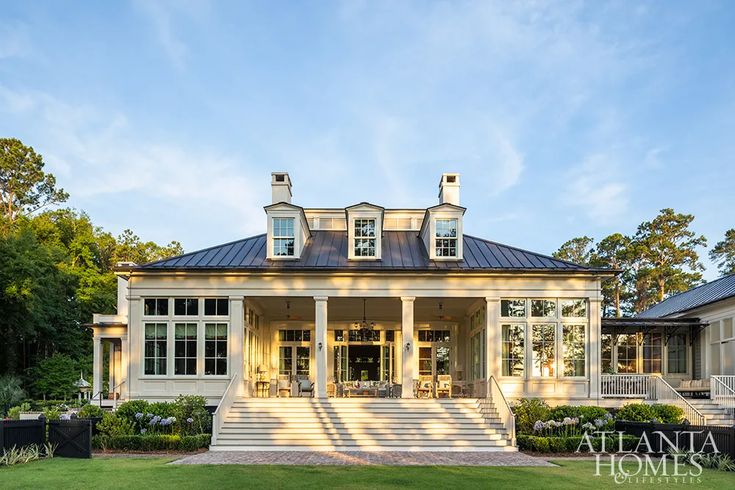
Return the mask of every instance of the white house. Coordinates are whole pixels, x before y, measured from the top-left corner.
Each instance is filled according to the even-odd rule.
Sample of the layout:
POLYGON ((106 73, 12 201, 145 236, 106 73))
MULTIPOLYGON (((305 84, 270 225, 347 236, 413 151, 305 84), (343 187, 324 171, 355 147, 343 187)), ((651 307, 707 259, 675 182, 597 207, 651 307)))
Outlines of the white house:
MULTIPOLYGON (((611 385, 602 374, 614 363, 628 366, 620 348, 611 357, 602 336, 600 282, 615 272, 586 267, 480 238, 464 232, 459 174, 442 174, 437 205, 424 209, 390 209, 364 202, 341 208, 304 208, 292 203, 292 184, 288 173, 272 173, 272 203, 266 206, 264 234, 144 265, 121 264, 117 315, 94 315, 95 391, 103 387, 103 361, 111 366, 105 384, 112 398, 170 400, 180 394, 201 394, 218 407, 214 446, 263 447, 276 442, 275 430, 287 427, 289 410, 312 416, 305 424, 324 424, 319 411, 325 409, 340 435, 340 417, 351 417, 352 429, 367 419, 387 418, 382 426, 408 430, 411 414, 446 416, 494 424, 502 442, 489 445, 496 449, 512 439, 512 421, 506 401, 521 397, 542 397, 553 403, 598 403, 603 397, 621 394, 621 384, 611 385)), ((366 427, 360 438, 314 443, 321 448, 395 446, 395 439, 366 427)), ((487 425, 469 426, 448 444, 440 429, 434 447, 480 447, 487 425)), ((658 348, 659 365, 671 366, 673 350, 658 348)), ((693 361, 688 360, 683 375, 691 380, 693 361)), ((291 447, 307 436, 287 438, 291 447)), ((404 447, 418 447, 409 437, 404 447)), ((416 440, 427 441, 426 430, 416 440)))

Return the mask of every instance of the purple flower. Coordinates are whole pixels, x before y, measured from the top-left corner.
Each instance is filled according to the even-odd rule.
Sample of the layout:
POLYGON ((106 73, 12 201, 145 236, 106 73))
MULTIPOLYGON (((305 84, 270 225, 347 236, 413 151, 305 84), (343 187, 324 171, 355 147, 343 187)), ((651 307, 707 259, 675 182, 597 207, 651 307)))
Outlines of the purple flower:
POLYGON ((141 420, 139 419, 143 418, 144 414, 139 412, 135 414, 136 421, 137 420, 141 420))
POLYGON ((539 420, 537 420, 534 425, 533 428, 534 431, 539 431, 543 430, 546 426, 547 425, 543 422, 539 420))
POLYGON ((190 417, 186 419, 187 423, 192 424, 194 420, 192 420, 194 419, 190 417))
POLYGON ((607 423, 605 420, 601 419, 595 419, 594 422, 595 426, 599 428, 603 427, 607 423))
POLYGON ((149 413, 145 416, 150 419, 154 417, 155 416, 151 413, 149 413))
POLYGON ((155 416, 149 421, 149 425, 154 426, 159 423, 160 420, 161 422, 161 417, 159 416, 155 416))
POLYGON ((147 431, 148 430, 144 428, 140 430, 141 435, 142 434, 145 434, 147 431))

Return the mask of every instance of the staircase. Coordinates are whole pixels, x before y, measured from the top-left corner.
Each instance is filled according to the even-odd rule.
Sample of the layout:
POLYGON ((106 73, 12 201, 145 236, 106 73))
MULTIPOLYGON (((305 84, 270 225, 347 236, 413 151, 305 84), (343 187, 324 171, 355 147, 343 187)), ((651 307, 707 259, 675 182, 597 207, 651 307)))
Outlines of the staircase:
POLYGON ((688 402, 706 417, 706 425, 721 425, 730 426, 735 425, 735 419, 733 416, 732 409, 723 408, 714 401, 708 398, 687 398, 688 402))
POLYGON ((516 451, 492 401, 472 399, 398 399, 342 398, 319 399, 309 398, 251 398, 239 397, 234 400, 231 409, 225 414, 219 427, 215 427, 215 435, 210 449, 214 451, 294 450, 311 451, 516 451))

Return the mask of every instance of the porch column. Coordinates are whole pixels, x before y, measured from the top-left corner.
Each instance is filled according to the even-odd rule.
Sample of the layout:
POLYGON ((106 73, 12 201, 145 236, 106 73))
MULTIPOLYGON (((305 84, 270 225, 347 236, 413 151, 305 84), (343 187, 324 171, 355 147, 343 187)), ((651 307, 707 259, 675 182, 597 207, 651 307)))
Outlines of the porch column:
POLYGON ((486 351, 486 379, 489 383, 491 375, 497 377, 501 374, 501 340, 500 325, 498 324, 500 301, 500 297, 486 297, 485 331, 486 351))
POLYGON ((327 330, 328 318, 327 297, 314 297, 315 303, 315 341, 314 345, 315 349, 316 369, 315 391, 318 398, 327 398, 327 330))
MULTIPOLYGON (((96 335, 93 338, 93 386, 92 395, 96 397, 98 392, 102 391, 102 374, 103 370, 102 363, 102 338, 96 335)), ((101 396, 101 394, 97 396, 101 396)))
POLYGON ((107 343, 109 347, 108 370, 109 375, 108 378, 108 392, 112 393, 117 382, 117 375, 115 357, 115 346, 113 340, 108 340, 107 343))
POLYGON ((130 377, 129 370, 129 349, 127 336, 122 336, 121 339, 120 371, 120 382, 125 381, 125 382, 120 388, 120 397, 126 399, 128 398, 127 394, 129 390, 130 377))
POLYGON ((589 398, 600 398, 601 357, 601 302, 600 298, 589 298, 590 307, 589 340, 589 398))
POLYGON ((243 393, 243 365, 244 361, 243 352, 244 341, 243 337, 244 327, 244 298, 241 296, 229 296, 230 327, 230 341, 229 345, 230 371, 230 376, 238 375, 237 386, 237 394, 243 393))
POLYGON ((414 340, 413 336, 414 330, 414 305, 415 297, 401 297, 402 307, 402 341, 403 345, 401 346, 402 354, 402 398, 414 398, 413 390, 414 372, 414 340))
POLYGON ((144 341, 144 324, 142 320, 142 302, 140 296, 131 296, 128 298, 129 306, 128 331, 126 358, 126 377, 126 394, 129 399, 138 395, 141 389, 139 378, 144 371, 143 361, 142 357, 144 341))

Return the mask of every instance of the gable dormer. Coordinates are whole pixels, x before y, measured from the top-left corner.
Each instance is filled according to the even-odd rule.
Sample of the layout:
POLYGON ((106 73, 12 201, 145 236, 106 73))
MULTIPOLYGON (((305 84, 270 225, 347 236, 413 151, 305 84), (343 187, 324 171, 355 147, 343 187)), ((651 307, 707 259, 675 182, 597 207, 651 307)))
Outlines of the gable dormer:
POLYGON ((440 204, 427 209, 419 233, 430 259, 435 260, 458 261, 463 259, 463 218, 466 208, 459 205, 460 189, 459 174, 453 173, 444 173, 439 184, 439 196, 440 204))
POLYGON ((381 260, 382 239, 384 208, 365 202, 364 202, 345 208, 348 237, 348 260, 381 260))
POLYGON ((267 258, 271 260, 294 260, 300 258, 305 244, 311 233, 303 208, 290 203, 291 197, 291 181, 287 173, 283 172, 272 173, 272 193, 273 203, 265 208, 267 219, 267 258))

